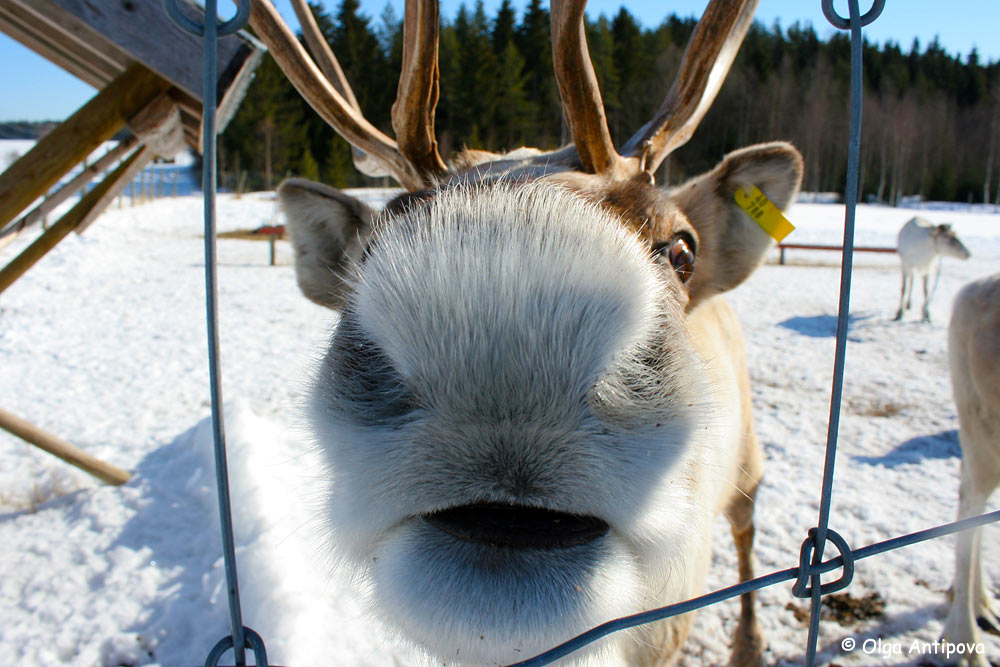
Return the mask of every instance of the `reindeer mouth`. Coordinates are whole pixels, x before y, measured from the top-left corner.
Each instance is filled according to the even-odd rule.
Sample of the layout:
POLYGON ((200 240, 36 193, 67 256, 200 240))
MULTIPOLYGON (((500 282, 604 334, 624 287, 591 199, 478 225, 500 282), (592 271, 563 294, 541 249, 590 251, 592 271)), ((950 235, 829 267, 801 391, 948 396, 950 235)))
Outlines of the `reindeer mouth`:
POLYGON ((522 549, 558 549, 586 544, 608 533, 609 525, 597 517, 576 515, 534 507, 502 504, 473 504, 446 509, 423 516, 424 520, 441 531, 461 540, 475 543, 522 549))

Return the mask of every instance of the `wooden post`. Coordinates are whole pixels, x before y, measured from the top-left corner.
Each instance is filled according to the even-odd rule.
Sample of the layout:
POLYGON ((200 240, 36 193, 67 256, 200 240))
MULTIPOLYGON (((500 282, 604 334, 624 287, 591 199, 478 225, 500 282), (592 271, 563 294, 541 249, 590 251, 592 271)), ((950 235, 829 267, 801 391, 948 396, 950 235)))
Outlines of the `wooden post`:
POLYGON ((276 262, 276 235, 274 234, 269 235, 270 257, 270 266, 275 266, 276 262))
POLYGON ((140 147, 97 186, 83 197, 76 205, 0 271, 0 294, 4 291, 73 230, 90 222, 117 193, 119 188, 153 157, 153 151, 146 147, 140 147))
POLYGON ((130 473, 98 459, 71 444, 0 408, 0 427, 30 443, 111 485, 122 485, 130 479, 130 473))
POLYGON ((38 141, 32 149, 7 168, 0 176, 0 228, 4 227, 32 202, 50 189, 60 178, 124 126, 128 120, 159 94, 169 89, 170 83, 141 65, 135 63, 109 84, 69 118, 38 141))

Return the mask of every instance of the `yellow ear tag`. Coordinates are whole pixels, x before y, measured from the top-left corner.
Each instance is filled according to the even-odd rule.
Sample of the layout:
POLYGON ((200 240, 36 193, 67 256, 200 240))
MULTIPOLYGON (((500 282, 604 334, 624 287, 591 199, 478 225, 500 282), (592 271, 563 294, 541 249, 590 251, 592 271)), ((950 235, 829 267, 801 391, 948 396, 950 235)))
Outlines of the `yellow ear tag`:
POLYGON ((736 191, 734 198, 736 202, 750 217, 754 219, 765 232, 779 243, 792 232, 795 228, 784 216, 781 211, 755 185, 748 191, 741 188, 736 191))

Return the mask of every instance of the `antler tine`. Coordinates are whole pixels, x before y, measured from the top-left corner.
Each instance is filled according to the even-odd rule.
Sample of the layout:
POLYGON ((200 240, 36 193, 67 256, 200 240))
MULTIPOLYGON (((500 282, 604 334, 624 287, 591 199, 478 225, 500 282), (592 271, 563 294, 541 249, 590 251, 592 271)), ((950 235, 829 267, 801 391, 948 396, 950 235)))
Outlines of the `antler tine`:
MULTIPOLYGON (((293 8, 299 21, 308 48, 315 62, 325 77, 341 95, 349 105, 359 113, 362 113, 359 105, 347 78, 318 25, 313 14, 305 0, 291 0, 293 8)), ((378 177, 390 175, 381 163, 353 145, 352 156, 356 169, 371 177, 378 177)))
POLYGON ((448 172, 447 167, 439 154, 434 129, 434 114, 439 95, 438 43, 439 39, 439 0, 406 0, 404 14, 402 64, 397 93, 397 98, 392 108, 392 125, 401 151, 417 168, 430 175, 441 176, 448 172))
POLYGON ((759 0, 711 0, 695 29, 686 48, 678 74, 665 99, 653 119, 637 132, 626 144, 623 150, 624 155, 639 157, 645 171, 652 174, 668 154, 688 141, 714 100, 725 79, 753 18, 759 0))
POLYGON ((583 169, 590 172, 608 175, 614 178, 626 178, 637 171, 634 161, 625 159, 616 152, 608 127, 603 102, 586 42, 584 18, 585 0, 550 0, 550 12, 553 56, 556 77, 565 117, 570 129, 583 169))
POLYGON ((411 192, 429 186, 430 178, 400 153, 397 143, 369 123, 334 87, 323 75, 268 0, 252 0, 250 24, 258 36, 267 46, 278 65, 302 96, 321 117, 353 146, 369 154, 386 168, 391 175, 411 192))
POLYGON ((351 107, 360 112, 360 107, 349 83, 339 63, 322 33, 306 0, 291 0, 292 7, 299 21, 306 43, 315 62, 323 74, 351 107))

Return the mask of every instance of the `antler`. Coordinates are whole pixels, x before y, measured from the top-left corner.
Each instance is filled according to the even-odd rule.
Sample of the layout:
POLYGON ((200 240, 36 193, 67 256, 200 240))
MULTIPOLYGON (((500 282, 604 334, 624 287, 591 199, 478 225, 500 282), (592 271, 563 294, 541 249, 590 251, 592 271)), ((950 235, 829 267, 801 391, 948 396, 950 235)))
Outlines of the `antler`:
POLYGON ((352 108, 361 113, 360 107, 349 83, 339 63, 324 37, 306 0, 292 0, 291 4, 302 28, 303 36, 315 62, 325 77, 335 88, 352 108))
POLYGON ((268 48, 281 69, 303 97, 322 118, 353 146, 367 154, 411 192, 429 186, 447 171, 433 137, 433 112, 437 99, 437 0, 407 0, 405 29, 409 33, 421 27, 432 34, 433 42, 422 37, 409 40, 404 34, 404 41, 413 45, 404 58, 404 77, 407 59, 417 67, 428 67, 429 73, 419 80, 401 80, 396 106, 405 109, 414 116, 398 126, 394 115, 393 124, 402 137, 402 146, 369 123, 362 114, 339 65, 322 38, 307 7, 297 7, 296 11, 310 14, 310 20, 303 22, 303 32, 327 70, 326 77, 295 37, 268 0, 252 0, 250 25, 268 48), (435 26, 429 30, 418 22, 433 16, 435 26))
POLYGON ((623 152, 630 156, 639 156, 646 172, 652 173, 670 153, 688 141, 714 100, 723 83, 753 18, 759 0, 711 0, 687 45, 677 77, 655 116, 626 143, 623 152))
MULTIPOLYGON (((292 0, 305 37, 320 66, 306 52, 267 0, 253 0, 250 23, 288 78, 316 112, 355 148, 355 163, 363 172, 372 174, 372 161, 383 168, 410 191, 429 187, 449 172, 439 153, 434 132, 434 112, 439 96, 438 44, 439 32, 439 0, 405 0, 403 62, 396 99, 392 109, 392 124, 398 143, 366 121, 338 62, 327 45, 304 0, 292 0)), ((651 175, 668 154, 688 141, 718 93, 750 24, 759 0, 711 0, 688 43, 677 77, 655 116, 627 142, 621 154, 615 148, 608 127, 603 102, 586 42, 584 12, 587 0, 551 0, 550 7, 554 66, 563 109, 583 170, 621 180, 643 172, 651 175)))
POLYGON ((403 153, 420 169, 428 173, 440 175, 447 172, 447 168, 439 154, 434 129, 434 113, 439 95, 438 47, 439 35, 439 8, 437 0, 407 0, 405 4, 403 34, 403 55, 396 100, 392 108, 392 125, 403 153))
POLYGON ((620 177, 633 173, 636 169, 616 152, 607 124, 604 105, 586 42, 584 15, 586 0, 550 0, 550 11, 553 57, 556 78, 562 102, 564 116, 569 126, 584 171, 620 177))
POLYGON ((550 0, 554 63, 563 108, 583 169, 618 179, 626 178, 643 171, 651 175, 668 154, 688 141, 718 93, 752 20, 758 0, 711 0, 689 41, 677 77, 656 115, 627 142, 621 155, 615 150, 607 124, 603 103, 585 39, 584 9, 587 0, 550 0))

